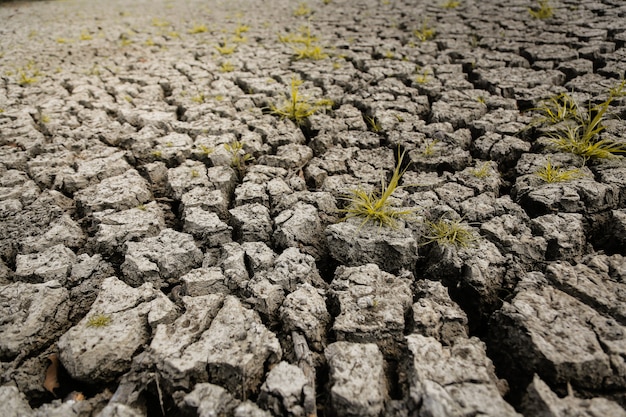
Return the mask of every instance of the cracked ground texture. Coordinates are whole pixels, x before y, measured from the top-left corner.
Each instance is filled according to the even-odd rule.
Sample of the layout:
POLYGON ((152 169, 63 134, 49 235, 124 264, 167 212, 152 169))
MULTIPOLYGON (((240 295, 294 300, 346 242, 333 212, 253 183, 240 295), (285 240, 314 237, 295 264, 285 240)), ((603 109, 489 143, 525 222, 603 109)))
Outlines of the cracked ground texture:
POLYGON ((455 0, 307 0, 202 0, 0 1, 0 415, 5 416, 551 416, 626 416, 626 123, 626 4, 621 0, 455 0), (351 196, 380 193, 398 165, 403 174, 386 207, 401 213, 388 226, 344 216, 351 196), (577 136, 596 115, 602 120, 590 143, 611 144, 613 152, 595 158, 555 146, 568 132, 577 136))

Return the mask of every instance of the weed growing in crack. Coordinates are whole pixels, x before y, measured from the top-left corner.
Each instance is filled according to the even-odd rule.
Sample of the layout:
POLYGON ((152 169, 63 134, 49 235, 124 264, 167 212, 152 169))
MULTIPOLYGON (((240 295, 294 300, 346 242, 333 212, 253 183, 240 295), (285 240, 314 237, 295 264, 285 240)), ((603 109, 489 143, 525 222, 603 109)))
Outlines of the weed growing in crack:
POLYGON ((414 35, 422 42, 424 42, 431 39, 435 36, 435 31, 433 27, 428 26, 427 19, 423 19, 422 23, 420 28, 413 31, 414 35))
POLYGON ((241 178, 245 172, 246 163, 254 159, 252 155, 245 152, 244 147, 244 143, 237 140, 232 141, 232 142, 224 144, 224 147, 231 156, 231 167, 235 169, 240 174, 241 178))
POLYGON ((461 4, 461 2, 460 1, 452 0, 448 0, 442 4, 441 7, 445 9, 454 9, 460 6, 461 4))
POLYGON ((93 327, 97 328, 104 327, 110 325, 112 320, 110 315, 100 314, 95 314, 88 319, 87 323, 87 327, 93 327))
POLYGON ((462 222, 462 220, 453 220, 441 218, 435 222, 426 221, 426 224, 429 230, 429 233, 423 236, 425 240, 424 245, 432 243, 436 243, 440 246, 452 246, 464 248, 470 247, 478 238, 470 226, 462 222))
POLYGON ((439 140, 435 139, 433 139, 433 140, 427 143, 421 153, 423 157, 430 157, 434 156, 435 152, 435 147, 439 142, 439 140))
POLYGON ((318 37, 311 34, 310 27, 307 26, 300 29, 299 34, 289 35, 283 35, 279 36, 279 40, 284 43, 290 44, 294 44, 295 59, 305 59, 320 60, 329 58, 328 54, 324 52, 324 48, 318 44, 318 37))
POLYGON ((622 80, 618 85, 610 89, 607 100, 594 106, 590 106, 586 112, 577 111, 574 119, 576 124, 575 125, 569 124, 555 133, 551 134, 550 144, 556 149, 560 151, 572 153, 583 157, 585 163, 590 159, 594 159, 598 158, 603 159, 611 158, 616 154, 622 154, 626 153, 626 144, 622 143, 617 143, 608 139, 599 139, 599 134, 606 129, 603 123, 606 119, 611 102, 616 98, 625 94, 626 80, 622 80))
POLYGON ((564 182, 569 181, 583 177, 583 175, 580 169, 576 168, 568 170, 563 170, 560 166, 556 166, 552 165, 551 159, 549 157, 546 164, 540 169, 534 173, 545 182, 550 183, 564 182))
POLYGON ((365 120, 370 130, 375 133, 378 133, 382 131, 382 127, 380 123, 372 116, 365 116, 365 120))
POLYGON ((352 190, 348 196, 341 198, 349 203, 347 207, 341 210, 345 215, 343 220, 357 217, 363 219, 361 226, 369 222, 378 223, 379 227, 397 227, 397 219, 411 220, 414 214, 415 209, 399 209, 391 206, 389 199, 396 189, 401 188, 399 184, 402 176, 405 172, 407 168, 402 168, 405 152, 398 156, 399 158, 389 183, 381 179, 381 189, 379 193, 374 191, 368 192, 361 189, 352 190))
POLYGON ((541 115, 533 121, 538 124, 555 124, 563 121, 575 119, 578 117, 579 110, 576 101, 567 93, 562 93, 543 101, 539 107, 532 109, 532 110, 539 112, 541 115))
POLYGON ((484 162, 478 167, 474 168, 470 170, 471 175, 472 175, 477 178, 482 179, 489 177, 492 173, 489 162, 484 162))
POLYGON ((291 81, 290 96, 279 105, 271 105, 270 110, 272 113, 284 119, 289 119, 299 125, 303 125, 310 116, 321 110, 332 107, 333 103, 329 100, 323 99, 313 103, 309 102, 306 97, 303 97, 299 92, 299 87, 302 83, 302 81, 294 77, 291 81))
POLYGON ((537 0, 537 7, 531 8, 527 8, 531 16, 536 19, 547 19, 552 17, 554 13, 552 8, 549 4, 549 0, 537 0))

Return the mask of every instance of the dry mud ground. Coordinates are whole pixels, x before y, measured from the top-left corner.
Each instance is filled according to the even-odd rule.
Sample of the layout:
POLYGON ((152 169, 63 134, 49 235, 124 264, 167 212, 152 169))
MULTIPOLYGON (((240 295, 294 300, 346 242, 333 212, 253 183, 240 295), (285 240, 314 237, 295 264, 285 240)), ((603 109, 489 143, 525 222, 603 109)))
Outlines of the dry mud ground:
POLYGON ((585 115, 602 117, 600 139, 623 147, 626 142, 624 79, 626 63, 626 4, 621 0, 552 0, 553 18, 533 18, 528 0, 365 1, 89 1, 0 2, 0 408, 2 416, 552 416, 625 416, 626 400, 626 166, 621 153, 609 158, 586 158, 554 147, 554 137, 580 133, 585 115), (391 227, 341 217, 351 190, 381 191, 400 159, 406 171, 387 208, 410 212, 391 227), (301 120, 297 123, 279 113, 297 91, 301 120), (551 104, 557 120, 555 125, 537 108, 551 104), (554 182, 538 176, 550 164, 554 182), (436 226, 453 228, 450 241, 436 226))

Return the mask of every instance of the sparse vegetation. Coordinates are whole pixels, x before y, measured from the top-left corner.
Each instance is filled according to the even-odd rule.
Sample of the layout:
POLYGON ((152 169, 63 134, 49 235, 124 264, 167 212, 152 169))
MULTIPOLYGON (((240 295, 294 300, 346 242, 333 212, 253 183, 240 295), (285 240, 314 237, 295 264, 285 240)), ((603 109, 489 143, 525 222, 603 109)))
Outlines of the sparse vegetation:
POLYGON ((415 82, 421 85, 426 84, 430 79, 430 73, 428 69, 423 69, 416 77, 415 82))
POLYGON ((599 158, 603 159, 612 157, 616 154, 626 153, 626 144, 618 143, 608 139, 600 139, 599 136, 606 128, 603 123, 606 119, 611 102, 617 97, 623 95, 626 84, 626 80, 622 80, 618 85, 610 89, 608 98, 602 103, 589 107, 587 111, 579 111, 576 103, 567 105, 567 111, 563 110, 572 121, 551 134, 550 144, 557 150, 572 153, 583 157, 585 163, 590 159, 599 158))
POLYGON ((109 326, 112 320, 111 316, 110 315, 100 314, 95 314, 88 319, 87 323, 87 327, 93 327, 97 328, 109 326))
POLYGON ((295 15, 293 16, 301 17, 306 16, 312 13, 312 11, 305 2, 301 2, 300 4, 299 2, 298 8, 294 10, 293 14, 295 15))
POLYGON ((549 4, 549 0, 537 0, 537 6, 535 7, 528 8, 530 14, 533 18, 538 19, 547 19, 552 17, 554 13, 552 8, 549 4))
POLYGON ((351 191, 349 195, 342 198, 348 202, 348 206, 340 211, 345 213, 344 219, 355 218, 359 218, 363 219, 361 226, 369 222, 376 223, 381 227, 397 227, 397 219, 411 219, 414 214, 414 209, 401 209, 393 207, 389 199, 396 190, 401 187, 400 182, 402 176, 407 168, 402 168, 405 154, 404 152, 398 157, 398 161, 389 183, 382 179, 380 192, 373 191, 369 192, 362 189, 356 189, 351 191))
POLYGON ((245 172, 245 167, 247 162, 254 159, 251 154, 245 152, 244 147, 244 143, 237 140, 232 141, 232 142, 224 144, 226 151, 231 154, 231 167, 237 170, 240 175, 245 172))
POLYGON ((483 179, 489 177, 492 173, 489 162, 484 162, 478 167, 477 167, 470 169, 470 173, 475 177, 481 179, 483 179))
POLYGON ((434 155, 435 153, 435 147, 439 142, 439 140, 435 139, 433 139, 427 143, 421 153, 423 157, 430 157, 434 155))
POLYGON ((372 116, 365 116, 365 120, 370 130, 375 133, 378 133, 382 131, 382 127, 380 123, 372 116))
POLYGON ((548 183, 564 182, 569 181, 583 177, 581 170, 577 168, 566 170, 563 169, 559 166, 552 165, 551 159, 548 157, 546 164, 542 168, 534 173, 544 181, 548 183))
POLYGON ((435 31, 434 28, 430 27, 428 24, 427 19, 423 19, 421 26, 419 29, 415 29, 413 33, 418 39, 422 42, 432 39, 435 35, 435 31))
POLYGON ((324 50, 323 46, 322 46, 317 43, 319 40, 317 36, 312 35, 309 26, 300 29, 299 34, 285 35, 280 35, 279 40, 284 43, 293 44, 294 52, 296 56, 296 59, 306 59, 319 60, 328 58, 329 56, 324 50))
POLYGON ((471 246, 474 242, 478 240, 478 236, 474 232, 469 225, 462 222, 462 220, 454 220, 441 218, 435 222, 427 221, 426 224, 429 230, 428 234, 424 235, 425 242, 422 244, 426 245, 432 243, 436 243, 440 246, 452 246, 465 248, 471 246))
POLYGON ((226 42, 225 40, 221 45, 218 45, 215 47, 218 52, 222 55, 230 55, 234 53, 237 47, 236 45, 229 46, 226 42))
POLYGON ((319 100, 313 103, 310 102, 299 93, 299 87, 302 83, 302 81, 294 77, 291 82, 290 96, 279 105, 272 105, 270 109, 272 113, 283 118, 289 119, 300 125, 306 122, 308 117, 323 109, 331 107, 333 103, 328 100, 319 100))
POLYGON ((531 109, 540 113, 540 116, 534 120, 534 123, 541 124, 555 124, 567 120, 576 119, 579 113, 578 106, 575 100, 567 93, 561 93, 543 101, 539 107, 531 109))
POLYGON ((453 9, 458 7, 462 4, 461 3, 460 1, 452 0, 446 0, 441 6, 442 8, 447 9, 453 9))
POLYGON ((208 29, 206 25, 202 24, 194 24, 188 31, 189 34, 196 34, 208 32, 208 29))

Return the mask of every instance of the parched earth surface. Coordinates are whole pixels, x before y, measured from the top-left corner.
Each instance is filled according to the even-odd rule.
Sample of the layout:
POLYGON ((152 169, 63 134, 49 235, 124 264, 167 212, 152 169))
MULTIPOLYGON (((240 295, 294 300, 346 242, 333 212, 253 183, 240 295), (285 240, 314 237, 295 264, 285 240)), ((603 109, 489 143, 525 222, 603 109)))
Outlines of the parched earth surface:
POLYGON ((524 0, 404 0, 214 1, 184 0, 91 1, 0 2, 0 414, 4 416, 510 416, 626 416, 626 171, 624 157, 586 158, 555 148, 554 139, 581 122, 575 118, 550 125, 545 109, 602 117, 599 141, 626 145, 624 77, 626 65, 626 4, 621 0, 565 0, 549 2, 554 16, 539 20, 527 10, 539 4, 524 0), (352 191, 380 193, 397 166, 406 170, 385 209, 405 211, 390 227, 356 218, 343 219, 352 191), (547 166, 563 177, 551 182, 539 175, 547 166), (287 117, 290 104, 299 112, 296 122, 287 117))

